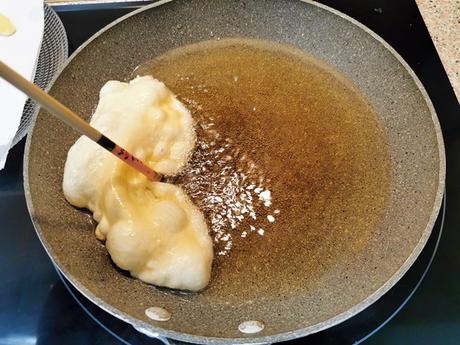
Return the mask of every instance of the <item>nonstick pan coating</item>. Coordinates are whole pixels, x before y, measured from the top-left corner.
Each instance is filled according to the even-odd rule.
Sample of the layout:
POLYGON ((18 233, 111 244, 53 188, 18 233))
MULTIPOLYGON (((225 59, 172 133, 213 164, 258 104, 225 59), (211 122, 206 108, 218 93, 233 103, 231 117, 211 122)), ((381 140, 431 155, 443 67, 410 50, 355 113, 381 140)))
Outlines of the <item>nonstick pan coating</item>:
MULTIPOLYGON (((378 115, 387 137, 391 166, 391 182, 390 195, 380 223, 373 230, 365 248, 355 254, 330 257, 327 271, 305 283, 305 288, 289 291, 289 283, 279 281, 281 288, 266 292, 250 303, 238 295, 243 287, 252 284, 256 289, 262 279, 280 279, 275 271, 270 277, 246 276, 226 285, 218 284, 213 281, 208 289, 199 294, 184 294, 154 287, 132 278, 113 265, 102 243, 96 240, 89 215, 72 207, 65 201, 61 187, 64 163, 68 149, 78 137, 76 133, 43 111, 39 113, 27 142, 24 173, 26 197, 30 213, 39 237, 51 258, 75 287, 97 305, 145 332, 196 343, 271 343, 307 335, 339 323, 367 307, 392 287, 410 267, 425 245, 439 210, 444 187, 445 161, 441 131, 432 105, 420 82, 401 57, 380 38, 352 19, 322 5, 295 0, 279 1, 274 0, 258 1, 191 0, 155 3, 118 20, 95 35, 73 55, 50 89, 49 93, 88 119, 98 101, 98 91, 105 82, 112 79, 121 80, 128 78, 136 66, 171 49, 192 43, 219 38, 238 37, 262 39, 287 44, 300 49, 331 66, 347 78, 359 89, 378 115), (153 321, 144 313, 148 307, 163 307, 171 313, 171 319, 165 322, 153 321), (262 321, 265 327, 260 333, 246 335, 240 332, 237 326, 248 320, 262 321), (226 303, 226 295, 233 303, 226 303)), ((313 263, 307 263, 294 279, 299 280, 308 275, 313 263)), ((305 253, 292 253, 292 262, 307 261, 305 253)))

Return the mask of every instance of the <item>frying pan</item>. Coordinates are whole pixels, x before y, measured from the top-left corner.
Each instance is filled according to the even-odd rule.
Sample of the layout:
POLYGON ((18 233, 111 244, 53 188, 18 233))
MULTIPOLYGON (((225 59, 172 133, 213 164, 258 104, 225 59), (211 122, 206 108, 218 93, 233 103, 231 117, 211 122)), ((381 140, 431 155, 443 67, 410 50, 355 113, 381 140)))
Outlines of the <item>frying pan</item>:
MULTIPOLYGON (((414 262, 426 243, 438 213, 444 188, 445 160, 441 131, 432 105, 423 87, 411 69, 391 47, 375 34, 354 20, 328 7, 308 1, 257 1, 192 0, 188 1, 160 1, 123 17, 96 34, 74 53, 49 90, 50 94, 88 118, 98 101, 98 90, 107 81, 128 79, 136 66, 171 49, 192 43, 219 38, 236 37, 263 39, 287 44, 302 50, 332 67, 351 81, 375 111, 384 129, 390 161, 391 180, 388 201, 382 211, 381 221, 375 225, 362 249, 351 254, 334 251, 328 256, 313 262, 307 252, 285 253, 298 271, 294 276, 287 277, 282 271, 258 274, 227 265, 226 270, 212 280, 210 287, 201 293, 189 294, 154 287, 132 278, 113 265, 102 243, 96 240, 89 215, 70 206, 64 199, 61 188, 63 169, 67 151, 79 135, 42 111, 36 116, 33 129, 27 140, 24 169, 25 191, 29 211, 39 237, 50 257, 70 282, 85 296, 100 307, 148 334, 156 334, 193 343, 270 343, 301 337, 335 325, 358 313, 378 299, 395 284, 414 262), (162 307, 172 315, 168 321, 154 321, 144 312, 151 307, 162 307), (257 321, 265 326, 260 332, 249 334, 241 333, 239 326, 246 321, 257 321), (324 268, 321 274, 309 274, 317 265, 324 268), (252 293, 251 302, 245 297, 245 293, 252 293), (269 284, 270 289, 263 289, 263 284, 269 284), (225 276, 238 277, 230 281, 225 276)), ((255 252, 251 265, 264 268, 264 257, 255 252)), ((337 245, 333 240, 313 243, 318 248, 337 245)))

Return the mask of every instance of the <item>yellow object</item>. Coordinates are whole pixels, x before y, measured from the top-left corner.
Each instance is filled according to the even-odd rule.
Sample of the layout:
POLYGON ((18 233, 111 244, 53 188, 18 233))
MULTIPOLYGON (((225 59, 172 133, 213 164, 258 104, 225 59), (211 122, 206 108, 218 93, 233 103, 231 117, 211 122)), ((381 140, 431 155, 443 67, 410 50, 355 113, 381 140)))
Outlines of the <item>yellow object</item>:
POLYGON ((4 15, 0 13, 0 35, 5 36, 9 36, 13 35, 16 31, 16 29, 14 25, 12 23, 9 18, 4 15))

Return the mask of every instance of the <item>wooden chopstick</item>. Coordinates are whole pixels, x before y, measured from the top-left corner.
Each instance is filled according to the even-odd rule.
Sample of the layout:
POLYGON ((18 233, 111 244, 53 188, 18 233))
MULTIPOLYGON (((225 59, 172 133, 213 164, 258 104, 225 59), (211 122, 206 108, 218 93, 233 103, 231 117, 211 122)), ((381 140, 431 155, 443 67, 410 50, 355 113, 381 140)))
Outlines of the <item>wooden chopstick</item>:
POLYGON ((158 181, 162 178, 160 175, 134 156, 90 125, 75 113, 67 107, 35 85, 24 78, 18 73, 1 61, 0 62, 0 76, 18 89, 37 102, 50 113, 65 123, 101 146, 123 161, 127 164, 140 172, 152 181, 158 181))

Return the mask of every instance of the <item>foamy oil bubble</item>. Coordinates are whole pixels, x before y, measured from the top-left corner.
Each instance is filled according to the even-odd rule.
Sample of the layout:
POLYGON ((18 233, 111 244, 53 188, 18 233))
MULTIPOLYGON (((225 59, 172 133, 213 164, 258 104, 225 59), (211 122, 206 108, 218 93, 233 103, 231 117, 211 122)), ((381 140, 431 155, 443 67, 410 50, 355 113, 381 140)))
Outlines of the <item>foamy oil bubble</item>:
MULTIPOLYGON (((271 194, 268 187, 258 182, 264 175, 251 158, 249 154, 238 148, 231 141, 217 133, 213 128, 212 122, 205 122, 201 121, 197 129, 199 141, 190 161, 178 179, 184 180, 183 187, 194 200, 198 202, 200 208, 208 217, 211 234, 216 246, 216 254, 221 255, 227 255, 233 247, 233 237, 248 238, 251 234, 250 228, 258 228, 257 235, 263 236, 265 231, 258 227, 258 216, 261 210, 271 206, 271 194)), ((187 106, 193 108, 200 106, 190 101, 187 106)))

